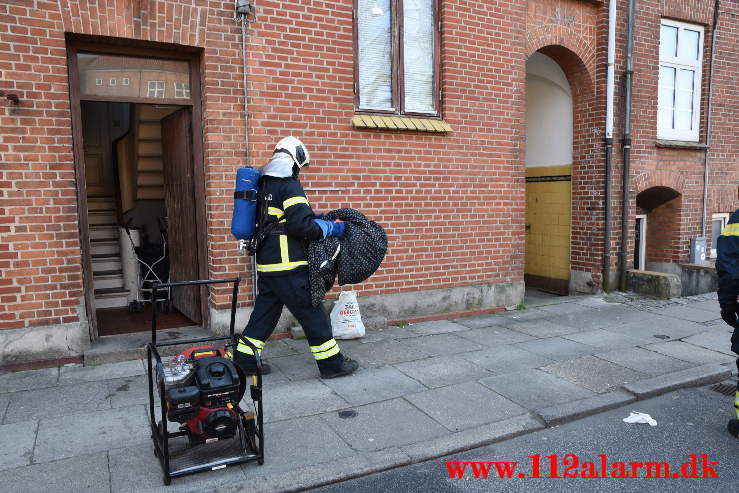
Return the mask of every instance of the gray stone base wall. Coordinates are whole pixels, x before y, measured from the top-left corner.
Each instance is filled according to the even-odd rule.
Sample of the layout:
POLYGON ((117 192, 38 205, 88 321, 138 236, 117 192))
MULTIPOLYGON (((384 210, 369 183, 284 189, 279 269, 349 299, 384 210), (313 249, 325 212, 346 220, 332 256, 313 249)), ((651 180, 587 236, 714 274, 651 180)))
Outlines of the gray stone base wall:
POLYGON ((0 366, 31 361, 81 356, 84 351, 90 348, 90 338, 86 323, 72 323, 0 330, 0 366))
MULTIPOLYGON (((514 307, 523 302, 524 294, 524 282, 515 282, 479 285, 365 296, 359 296, 358 300, 363 322, 369 328, 377 328, 384 325, 387 321, 409 319, 440 314, 462 312, 501 307, 514 307)), ((227 334, 230 320, 230 310, 216 310, 211 308, 210 314, 212 331, 221 334, 227 334)), ((285 308, 274 333, 288 332, 290 328, 299 325, 285 308)), ((251 307, 238 309, 236 319, 236 332, 243 330, 252 311, 251 307)), ((324 301, 324 308, 329 312, 333 306, 334 300, 324 301)))

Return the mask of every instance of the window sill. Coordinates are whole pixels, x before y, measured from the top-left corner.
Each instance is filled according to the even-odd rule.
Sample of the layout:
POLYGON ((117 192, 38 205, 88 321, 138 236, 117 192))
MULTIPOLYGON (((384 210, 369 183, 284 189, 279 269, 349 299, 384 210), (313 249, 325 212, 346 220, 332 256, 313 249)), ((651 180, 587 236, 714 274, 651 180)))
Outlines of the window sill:
POLYGON ((663 148, 686 149, 701 150, 705 150, 709 148, 709 146, 703 143, 691 141, 669 140, 665 140, 657 139, 655 143, 656 147, 663 148))
POLYGON ((404 117, 396 116, 370 115, 360 114, 353 117, 351 121, 352 125, 356 128, 361 128, 387 130, 407 130, 436 133, 449 133, 454 131, 444 120, 426 118, 404 117))

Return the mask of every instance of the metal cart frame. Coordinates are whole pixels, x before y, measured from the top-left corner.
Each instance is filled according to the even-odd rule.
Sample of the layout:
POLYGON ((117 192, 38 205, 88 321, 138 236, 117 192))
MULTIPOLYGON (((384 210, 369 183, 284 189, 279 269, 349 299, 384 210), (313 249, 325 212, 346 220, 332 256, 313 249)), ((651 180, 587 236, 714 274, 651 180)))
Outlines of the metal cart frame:
MULTIPOLYGON (((257 373, 251 378, 250 395, 254 405, 255 414, 253 424, 249 425, 240 406, 235 408, 239 416, 238 431, 235 437, 219 441, 239 440, 239 453, 234 455, 172 470, 169 439, 186 436, 186 431, 171 432, 167 430, 168 410, 165 404, 165 389, 163 365, 158 348, 168 346, 224 341, 229 341, 224 345, 234 351, 237 343, 234 333, 236 309, 240 277, 221 280, 200 280, 164 283, 154 283, 151 291, 154 300, 158 290, 170 290, 182 286, 196 286, 227 283, 233 283, 229 336, 220 336, 175 340, 158 343, 156 338, 157 316, 156 304, 152 304, 151 342, 147 344, 149 409, 149 418, 154 451, 162 467, 164 484, 168 486, 173 478, 200 472, 220 469, 228 466, 253 461, 257 461, 260 466, 264 461, 264 438, 262 396, 262 382, 261 363, 257 349, 249 340, 240 341, 253 349, 257 362, 257 373), (155 407, 154 379, 155 375, 161 410, 160 422, 155 417, 155 407)), ((204 450, 212 444, 207 442, 191 448, 204 450)))
POLYGON ((166 220, 163 225, 162 218, 158 218, 159 225, 162 238, 162 256, 150 264, 142 260, 136 250, 139 246, 135 244, 130 232, 129 224, 125 224, 124 228, 131 244, 134 255, 137 262, 136 277, 136 298, 129 303, 128 307, 130 312, 138 312, 142 311, 144 304, 149 302, 153 306, 157 303, 163 303, 163 311, 171 311, 171 290, 168 286, 169 280, 169 275, 166 280, 159 277, 155 271, 154 268, 168 257, 167 250, 166 220), (159 283, 161 297, 156 297, 157 293, 153 289, 153 283, 159 283), (147 283, 151 287, 146 287, 147 283), (142 275, 142 268, 144 272, 142 275))

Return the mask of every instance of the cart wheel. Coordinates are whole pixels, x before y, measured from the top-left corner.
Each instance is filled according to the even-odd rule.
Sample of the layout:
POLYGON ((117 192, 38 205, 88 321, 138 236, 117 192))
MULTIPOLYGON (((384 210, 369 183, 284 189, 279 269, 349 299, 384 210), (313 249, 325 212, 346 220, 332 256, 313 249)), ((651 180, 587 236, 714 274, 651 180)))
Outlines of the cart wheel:
POLYGON ((252 420, 248 420, 242 417, 244 428, 246 444, 252 453, 258 453, 258 450, 256 440, 256 428, 253 418, 252 420))
POLYGON ((138 311, 137 306, 137 301, 133 300, 135 301, 131 301, 128 305, 128 311, 132 313, 136 312, 138 311))
POLYGON ((171 483, 171 478, 167 476, 163 476, 163 481, 165 486, 169 486, 171 483))
POLYGON ((167 312, 171 312, 174 310, 173 301, 172 299, 168 299, 165 303, 165 311, 167 312))

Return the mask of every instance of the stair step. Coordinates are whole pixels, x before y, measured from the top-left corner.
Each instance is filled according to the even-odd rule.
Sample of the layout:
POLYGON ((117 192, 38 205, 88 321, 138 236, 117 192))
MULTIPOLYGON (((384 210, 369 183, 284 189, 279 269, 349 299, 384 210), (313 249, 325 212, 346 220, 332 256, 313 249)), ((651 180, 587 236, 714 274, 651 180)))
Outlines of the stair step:
POLYGON ((163 172, 163 166, 162 159, 157 157, 143 157, 139 156, 138 165, 138 172, 163 172))
POLYGON ((98 256, 92 255, 92 267, 94 275, 95 275, 118 271, 122 271, 122 264, 119 256, 98 256))
POLYGON ((138 141, 138 156, 141 157, 161 156, 162 152, 162 146, 161 141, 157 140, 158 141, 138 141))
POLYGON ((96 210, 92 211, 88 211, 88 222, 91 226, 94 225, 113 225, 117 224, 117 215, 115 211, 103 210, 96 210))
POLYGON ((137 199, 164 199, 164 192, 163 188, 159 187, 138 187, 137 192, 137 199))
POLYGON ((139 170, 137 177, 137 186, 153 186, 162 187, 164 183, 163 173, 159 172, 148 172, 139 170))
POLYGON ((98 240, 117 241, 119 237, 119 231, 117 226, 109 225, 96 225, 95 227, 91 227, 89 232, 91 240, 98 240))
POLYGON ((113 289, 97 289, 94 291, 95 305, 96 309, 124 307, 128 305, 129 290, 113 289))
POLYGON ((123 274, 102 275, 98 275, 93 272, 93 284, 95 288, 95 292, 98 292, 98 290, 113 289, 119 290, 123 288, 124 284, 123 274))
POLYGON ((161 139, 161 125, 159 121, 151 122, 144 121, 139 123, 138 130, 138 135, 140 139, 161 139))
POLYGON ((87 201, 88 207, 88 211, 116 210, 115 202, 112 197, 88 197, 87 201))
POLYGON ((90 246, 91 254, 93 259, 99 256, 104 256, 119 255, 120 250, 120 246, 119 241, 115 240, 114 241, 106 240, 93 240, 90 242, 90 246))
POLYGON ((114 278, 122 276, 123 273, 121 268, 117 268, 119 269, 114 269, 95 271, 92 279, 97 279, 101 278, 106 277, 114 278))

